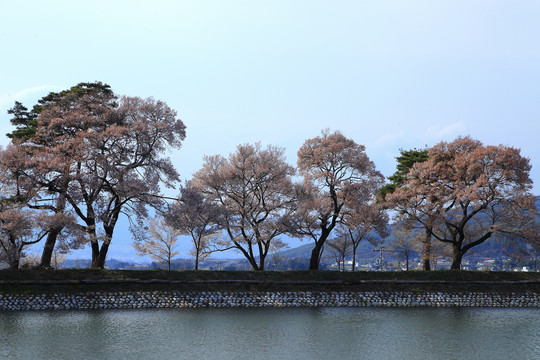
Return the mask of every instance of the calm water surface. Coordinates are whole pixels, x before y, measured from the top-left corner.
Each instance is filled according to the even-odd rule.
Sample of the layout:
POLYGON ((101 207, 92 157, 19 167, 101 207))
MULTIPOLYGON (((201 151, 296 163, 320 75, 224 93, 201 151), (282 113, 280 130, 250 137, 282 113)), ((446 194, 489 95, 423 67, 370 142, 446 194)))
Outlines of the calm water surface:
POLYGON ((298 309, 257 309, 129 310, 34 312, 0 313, 0 359, 274 359, 536 359, 540 359, 540 311, 532 309, 390 309, 368 308, 302 308, 298 309))

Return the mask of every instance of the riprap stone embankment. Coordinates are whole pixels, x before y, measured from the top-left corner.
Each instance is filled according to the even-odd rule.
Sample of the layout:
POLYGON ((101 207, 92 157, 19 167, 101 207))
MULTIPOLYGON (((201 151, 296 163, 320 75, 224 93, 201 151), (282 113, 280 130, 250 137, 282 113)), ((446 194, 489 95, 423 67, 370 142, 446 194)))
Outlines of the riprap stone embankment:
POLYGON ((154 308, 223 308, 246 307, 513 307, 536 308, 540 307, 540 293, 493 293, 473 292, 469 293, 415 292, 354 292, 350 291, 334 292, 312 292, 308 291, 276 292, 214 292, 210 291, 190 292, 152 291, 154 292, 91 292, 75 294, 0 294, 0 311, 41 310, 80 309, 131 309, 154 308))

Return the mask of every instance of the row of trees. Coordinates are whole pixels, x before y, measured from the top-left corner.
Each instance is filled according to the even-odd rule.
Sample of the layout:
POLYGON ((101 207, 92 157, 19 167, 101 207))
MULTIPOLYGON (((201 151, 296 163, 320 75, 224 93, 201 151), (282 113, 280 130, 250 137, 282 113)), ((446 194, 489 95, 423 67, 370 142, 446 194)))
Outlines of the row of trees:
POLYGON ((0 201, 0 238, 2 254, 11 267, 17 267, 25 246, 45 240, 40 266, 49 267, 54 248, 67 249, 91 243, 92 267, 103 267, 119 216, 123 213, 129 216, 138 254, 151 254, 168 263, 174 255, 174 243, 180 234, 191 236, 196 265, 212 252, 235 249, 244 255, 254 270, 264 270, 267 256, 285 246, 283 236, 293 236, 311 240, 313 244, 309 268, 318 269, 325 244, 351 243, 355 254, 360 241, 376 242, 388 235, 388 209, 395 210, 395 222, 417 234, 423 232, 424 266, 428 269, 432 241, 451 245, 454 262, 452 267, 459 268, 464 253, 493 236, 516 236, 531 241, 538 238, 534 219, 537 215, 531 190, 529 161, 514 148, 502 146, 486 146, 471 138, 459 138, 450 143, 442 142, 430 149, 403 151, 398 159, 398 169, 387 185, 365 152, 365 147, 337 132, 324 131, 320 136, 307 140, 299 150, 296 169, 285 162, 283 149, 272 146, 264 148, 259 144, 243 144, 227 157, 219 155, 205 157, 202 168, 180 188, 178 199, 167 202, 160 192, 160 187, 177 187, 178 174, 164 153, 169 148, 179 148, 185 136, 185 126, 165 103, 156 100, 116 96, 108 85, 97 82, 79 84, 65 91, 47 95, 30 111, 18 102, 10 112, 15 130, 8 135, 13 142, 0 153, 1 196, 0 201), (148 221, 149 207, 159 215, 148 221))
MULTIPOLYGON (((385 180, 366 155, 364 146, 357 144, 338 132, 332 133, 326 131, 320 136, 306 141, 299 151, 298 172, 303 178, 302 183, 292 181, 297 171, 285 162, 283 149, 270 146, 264 149, 259 145, 241 145, 227 158, 218 155, 206 157, 203 166, 188 183, 185 192, 198 194, 200 207, 212 207, 221 216, 219 221, 211 221, 218 225, 214 230, 213 235, 223 232, 227 240, 215 247, 219 249, 232 247, 241 252, 255 270, 264 270, 266 259, 270 251, 276 251, 286 245, 279 238, 284 235, 311 239, 314 244, 308 269, 318 269, 324 245, 334 229, 339 229, 343 235, 351 238, 356 245, 373 230, 385 233, 388 218, 383 209, 376 201, 375 194, 385 180)), ((179 205, 173 213, 173 224, 190 210, 179 205)), ((183 217, 188 220, 182 225, 195 223, 190 217, 183 217)))
POLYGON ((430 149, 401 151, 396 172, 383 187, 382 176, 367 157, 363 147, 339 133, 324 132, 321 136, 307 140, 299 152, 298 171, 304 177, 301 183, 292 181, 297 172, 284 161, 282 149, 271 147, 263 149, 258 145, 241 145, 227 158, 220 156, 207 157, 203 166, 182 189, 180 200, 165 215, 170 228, 192 236, 197 269, 198 259, 215 251, 234 248, 241 252, 255 270, 263 270, 267 254, 284 246, 278 236, 286 235, 312 239, 314 245, 309 269, 318 269, 324 245, 328 245, 339 263, 351 254, 354 272, 357 248, 363 240, 378 245, 389 232, 387 210, 394 212, 393 233, 395 240, 391 245, 395 251, 406 253, 406 258, 422 244, 421 251, 425 270, 430 270, 433 258, 442 254, 452 256, 452 268, 460 268, 463 255, 492 237, 505 242, 511 247, 527 242, 539 246, 536 199, 531 193, 530 167, 528 159, 521 157, 517 149, 504 146, 486 146, 468 137, 457 139, 449 143, 442 142, 430 149))
MULTIPOLYGON (((176 230, 183 234, 190 235, 193 241, 193 252, 197 269, 199 259, 215 251, 221 251, 233 248, 242 253, 255 270, 264 270, 267 256, 286 246, 280 238, 285 235, 311 239, 314 243, 309 269, 318 269, 324 245, 334 229, 352 240, 356 247, 375 230, 382 235, 386 234, 388 218, 382 206, 376 203, 376 190, 383 185, 384 179, 366 155, 364 146, 358 144, 339 133, 324 132, 321 136, 308 140, 299 151, 298 168, 304 182, 294 182, 297 171, 285 161, 283 149, 271 146, 264 148, 259 144, 243 144, 227 158, 220 155, 205 157, 203 166, 181 190, 179 200, 163 215, 170 228, 169 233, 176 230)), ((147 244, 146 250, 140 251, 141 254, 155 254, 154 237, 146 238, 145 224, 134 230, 138 243, 147 244)))

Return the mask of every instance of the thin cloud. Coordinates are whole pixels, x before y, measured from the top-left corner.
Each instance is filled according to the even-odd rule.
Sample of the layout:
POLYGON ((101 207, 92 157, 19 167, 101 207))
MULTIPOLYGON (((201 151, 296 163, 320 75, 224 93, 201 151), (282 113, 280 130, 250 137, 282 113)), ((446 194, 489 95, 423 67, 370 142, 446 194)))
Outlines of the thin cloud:
POLYGON ((440 139, 453 134, 463 132, 466 128, 465 123, 461 122, 454 123, 442 126, 438 125, 429 127, 426 131, 427 136, 430 138, 440 139))
POLYGON ((42 85, 38 86, 21 90, 13 93, 0 94, 0 108, 4 108, 11 107, 15 101, 19 101, 24 102, 25 98, 32 96, 38 93, 42 93, 44 94, 52 91, 61 89, 57 86, 47 85, 42 85))

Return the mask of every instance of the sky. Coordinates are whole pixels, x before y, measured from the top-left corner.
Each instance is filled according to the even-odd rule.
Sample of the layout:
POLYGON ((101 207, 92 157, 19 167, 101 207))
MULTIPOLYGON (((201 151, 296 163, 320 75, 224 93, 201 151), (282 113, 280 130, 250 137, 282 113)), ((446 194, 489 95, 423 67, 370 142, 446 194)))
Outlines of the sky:
MULTIPOLYGON (((165 101, 187 125, 187 136, 182 148, 169 154, 184 181, 201 167, 204 155, 230 154, 238 144, 259 142, 285 148, 288 163, 295 165, 297 151, 306 139, 318 136, 322 129, 339 130, 346 136, 365 146, 367 154, 386 177, 394 173, 399 149, 421 148, 468 135, 490 145, 502 144, 517 147, 532 164, 533 193, 540 194, 540 6, 540 1, 459 0, 391 1, 253 0, 177 1, 22 1, 0 0, 0 146, 10 142, 3 134, 12 130, 7 112, 17 100, 29 107, 48 92, 66 89, 80 82, 103 81, 119 95, 150 97, 165 101)), ((110 247, 111 257, 134 257, 124 221, 110 247)))

